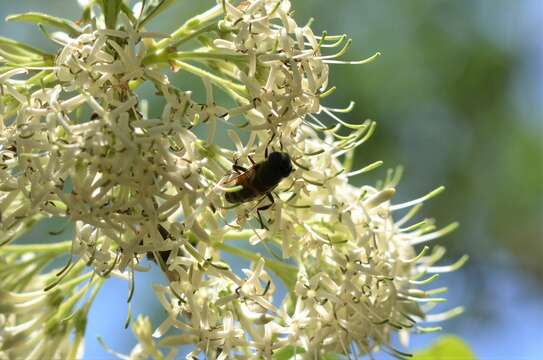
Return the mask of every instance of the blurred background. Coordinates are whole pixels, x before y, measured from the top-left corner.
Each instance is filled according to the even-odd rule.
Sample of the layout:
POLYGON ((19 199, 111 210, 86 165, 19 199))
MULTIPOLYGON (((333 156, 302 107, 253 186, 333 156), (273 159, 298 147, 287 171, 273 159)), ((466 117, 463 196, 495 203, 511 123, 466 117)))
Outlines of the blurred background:
MULTIPOLYGON (((461 271, 443 276, 440 281, 449 287, 449 302, 441 305, 443 310, 459 305, 467 307, 465 314, 443 324, 445 333, 457 334, 469 344, 480 359, 540 359, 543 354, 543 0, 308 0, 293 1, 299 25, 315 16, 314 32, 349 33, 355 40, 348 57, 355 59, 364 58, 380 50, 383 55, 375 63, 359 66, 336 65, 331 71, 331 83, 339 90, 324 101, 325 105, 340 106, 354 100, 358 106, 344 119, 354 121, 370 118, 378 121, 378 129, 371 141, 359 148, 355 160, 359 166, 383 159, 386 166, 366 175, 359 175, 352 180, 356 185, 373 184, 386 175, 386 167, 405 166, 403 179, 398 188, 398 201, 418 197, 440 185, 446 185, 447 191, 424 206, 422 215, 436 218, 438 226, 459 220, 461 228, 437 242, 448 248, 448 263, 467 253, 471 260, 461 271)), ((127 284, 113 279, 106 283, 91 311, 87 332, 86 359, 111 359, 95 338, 100 335, 116 351, 127 353, 136 342, 125 328, 127 284)), ((42 11, 76 20, 80 15, 76 0, 20 0, 0 2, 0 17, 27 11, 42 11)), ((166 281, 154 268, 150 273, 138 274, 133 311, 152 315, 154 325, 160 323, 161 309, 149 289, 151 282, 166 281)), ((192 15, 213 5, 212 0, 180 1, 150 26, 153 31, 169 32, 192 15)), ((1 22, 0 35, 26 41, 46 49, 52 49, 38 29, 30 25, 1 22)), ((55 221, 39 224, 30 235, 28 241, 41 241, 49 228, 59 228, 55 221)), ((429 345, 438 335, 414 335, 411 349, 416 350, 429 345)), ((376 359, 389 359, 385 354, 379 354, 376 359)), ((71 236, 65 233, 54 239, 71 236)))

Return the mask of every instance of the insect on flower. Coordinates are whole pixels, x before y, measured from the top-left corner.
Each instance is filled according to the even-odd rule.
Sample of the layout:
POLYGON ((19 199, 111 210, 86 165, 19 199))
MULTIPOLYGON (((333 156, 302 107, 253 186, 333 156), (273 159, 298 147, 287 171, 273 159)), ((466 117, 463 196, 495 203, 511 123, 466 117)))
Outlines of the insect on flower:
POLYGON ((239 174, 226 182, 235 186, 243 186, 240 190, 233 192, 226 193, 225 199, 232 204, 248 202, 261 197, 267 196, 271 203, 267 205, 257 208, 257 212, 260 223, 263 228, 266 228, 262 220, 260 212, 269 208, 273 205, 274 201, 271 191, 279 184, 282 179, 288 177, 293 170, 292 166, 291 159, 288 153, 275 151, 268 155, 266 150, 266 158, 263 162, 256 163, 249 156, 249 160, 252 162, 253 166, 247 169, 234 163, 233 170, 239 174))
POLYGON ((251 4, 251 2, 249 1, 244 1, 240 3, 237 7, 239 10, 244 11, 248 9, 251 4))

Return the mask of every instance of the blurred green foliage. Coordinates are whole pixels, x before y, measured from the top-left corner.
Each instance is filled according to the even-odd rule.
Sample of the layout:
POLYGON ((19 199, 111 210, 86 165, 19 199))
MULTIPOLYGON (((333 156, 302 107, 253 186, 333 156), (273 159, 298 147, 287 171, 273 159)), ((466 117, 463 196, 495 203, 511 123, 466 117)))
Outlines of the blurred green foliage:
POLYGON ((445 360, 449 359, 462 360, 475 360, 477 359, 466 343, 456 336, 447 335, 441 337, 432 344, 429 348, 415 354, 411 359, 414 360, 445 360))

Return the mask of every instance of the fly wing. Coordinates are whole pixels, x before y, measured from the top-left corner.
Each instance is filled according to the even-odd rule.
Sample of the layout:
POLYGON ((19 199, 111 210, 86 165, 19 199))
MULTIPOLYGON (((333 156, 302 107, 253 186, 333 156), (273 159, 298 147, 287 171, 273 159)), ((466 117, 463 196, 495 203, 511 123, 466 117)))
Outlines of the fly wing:
POLYGON ((224 183, 232 186, 243 185, 249 182, 253 175, 255 171, 255 167, 251 167, 251 168, 244 172, 240 174, 233 176, 229 179, 227 179, 224 183))

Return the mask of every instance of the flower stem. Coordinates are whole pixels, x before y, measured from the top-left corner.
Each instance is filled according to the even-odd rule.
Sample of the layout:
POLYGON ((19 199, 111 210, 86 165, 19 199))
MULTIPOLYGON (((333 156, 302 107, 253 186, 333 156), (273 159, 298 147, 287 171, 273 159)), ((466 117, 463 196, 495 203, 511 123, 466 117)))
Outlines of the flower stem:
POLYGON ((241 61, 244 62, 247 60, 247 56, 242 54, 236 54, 215 52, 193 51, 179 51, 175 52, 163 52, 159 54, 154 54, 146 56, 143 61, 143 65, 148 65, 160 63, 168 63, 173 60, 211 60, 224 61, 237 62, 241 61))
POLYGON ((63 242, 52 243, 46 244, 39 244, 17 245, 8 245, 0 248, 0 254, 9 253, 24 253, 35 252, 50 253, 59 254, 71 251, 72 241, 65 241, 63 242))
POLYGON ((216 27, 216 23, 208 23, 221 15, 223 10, 221 5, 217 5, 207 11, 190 19, 175 31, 169 37, 158 42, 152 50, 162 50, 169 47, 176 47, 200 34, 211 30, 216 27))
POLYGON ((241 231, 235 232, 228 232, 224 234, 224 240, 247 240, 254 234, 253 230, 246 229, 241 231))
POLYGON ((220 77, 200 68, 178 60, 174 61, 176 67, 186 71, 203 78, 207 78, 213 83, 222 88, 226 90, 232 90, 237 93, 248 97, 246 88, 242 85, 225 79, 220 77))

